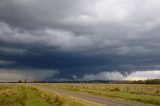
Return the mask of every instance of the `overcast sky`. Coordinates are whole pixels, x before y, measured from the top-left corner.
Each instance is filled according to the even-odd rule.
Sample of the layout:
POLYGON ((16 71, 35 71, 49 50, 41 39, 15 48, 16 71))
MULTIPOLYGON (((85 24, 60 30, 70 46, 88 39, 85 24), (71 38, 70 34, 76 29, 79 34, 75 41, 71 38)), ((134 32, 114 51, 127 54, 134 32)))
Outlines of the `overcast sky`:
POLYGON ((122 80, 127 79, 132 80, 156 78, 160 78, 160 4, 160 0, 0 0, 0 81, 16 81, 20 79, 33 80, 122 80))

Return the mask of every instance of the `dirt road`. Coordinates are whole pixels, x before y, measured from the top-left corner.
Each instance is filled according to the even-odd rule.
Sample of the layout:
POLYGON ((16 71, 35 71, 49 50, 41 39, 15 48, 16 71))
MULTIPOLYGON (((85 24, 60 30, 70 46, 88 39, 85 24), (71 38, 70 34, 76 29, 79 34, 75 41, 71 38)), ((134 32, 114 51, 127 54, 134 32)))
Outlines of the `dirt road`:
POLYGON ((73 92, 74 91, 60 90, 61 89, 57 90, 42 86, 35 86, 34 84, 34 87, 36 87, 42 90, 45 90, 51 93, 56 93, 66 96, 70 96, 76 98, 78 98, 86 100, 97 103, 103 104, 107 106, 151 106, 153 105, 148 105, 141 103, 134 102, 130 101, 123 100, 111 98, 109 98, 97 96, 92 95, 83 93, 73 92))

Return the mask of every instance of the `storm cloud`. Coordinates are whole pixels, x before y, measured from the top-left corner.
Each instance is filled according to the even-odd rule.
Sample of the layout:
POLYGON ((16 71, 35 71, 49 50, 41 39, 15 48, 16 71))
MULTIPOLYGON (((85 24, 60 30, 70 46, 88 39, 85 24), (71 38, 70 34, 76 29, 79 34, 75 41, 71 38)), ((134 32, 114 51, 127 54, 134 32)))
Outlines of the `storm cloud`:
MULTIPOLYGON (((156 0, 129 0, 81 0, 79 1, 71 0, 8 0, 1 0, 0 3, 0 73, 8 73, 8 69, 16 75, 22 75, 18 73, 32 73, 32 79, 43 80, 68 79, 66 80, 83 79, 89 80, 99 79, 100 75, 105 80, 111 80, 110 75, 119 76, 117 80, 123 80, 125 75, 134 76, 135 79, 144 76, 137 76, 140 74, 132 74, 138 71, 141 75, 141 72, 148 74, 149 70, 157 72, 160 68, 160 27, 160 1, 156 0), (48 77, 48 74, 43 77, 43 74, 49 72, 46 70, 58 70, 57 74, 52 73, 48 77), (40 70, 40 77, 34 76, 33 72, 36 73, 40 70), (102 75, 103 73, 107 76, 102 75)), ((146 78, 160 78, 154 75, 146 78)), ((0 80, 7 79, 7 75, 5 79, 3 76, 0 80)))

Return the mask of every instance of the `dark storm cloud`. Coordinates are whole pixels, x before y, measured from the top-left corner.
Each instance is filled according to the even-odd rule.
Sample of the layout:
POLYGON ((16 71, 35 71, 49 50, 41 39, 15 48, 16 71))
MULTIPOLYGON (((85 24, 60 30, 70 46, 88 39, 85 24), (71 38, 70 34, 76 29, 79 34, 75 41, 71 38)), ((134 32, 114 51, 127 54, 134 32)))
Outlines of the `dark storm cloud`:
MULTIPOLYGON (((5 0, 1 0, 0 3, 0 63, 1 71, 8 73, 12 71, 19 74, 20 70, 25 74, 30 73, 34 78, 34 70, 35 74, 39 69, 42 75, 44 73, 48 70, 56 71, 58 74, 53 73, 53 77, 45 75, 42 79, 48 78, 49 80, 54 79, 82 79, 80 80, 98 79, 101 77, 104 79, 110 79, 110 75, 120 76, 116 78, 122 79, 126 73, 132 77, 136 75, 135 71, 142 71, 148 70, 152 71, 160 69, 159 63, 160 53, 159 46, 160 48, 160 15, 158 14, 160 10, 159 1, 145 0, 137 1, 139 0, 93 0, 95 1, 87 0, 77 1, 73 0, 5 0)), ((39 77, 35 76, 35 78, 40 79, 39 77)))

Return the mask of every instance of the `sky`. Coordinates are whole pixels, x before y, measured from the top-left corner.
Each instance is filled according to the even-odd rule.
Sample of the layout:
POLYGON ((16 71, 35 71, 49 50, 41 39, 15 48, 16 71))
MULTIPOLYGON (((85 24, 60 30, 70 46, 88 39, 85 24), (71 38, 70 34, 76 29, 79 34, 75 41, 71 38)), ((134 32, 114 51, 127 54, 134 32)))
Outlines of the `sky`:
POLYGON ((0 82, 10 81, 25 80, 29 81, 34 80, 58 81, 79 80, 139 80, 160 78, 160 4, 160 0, 0 0, 0 82))

